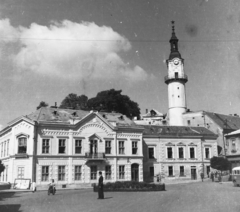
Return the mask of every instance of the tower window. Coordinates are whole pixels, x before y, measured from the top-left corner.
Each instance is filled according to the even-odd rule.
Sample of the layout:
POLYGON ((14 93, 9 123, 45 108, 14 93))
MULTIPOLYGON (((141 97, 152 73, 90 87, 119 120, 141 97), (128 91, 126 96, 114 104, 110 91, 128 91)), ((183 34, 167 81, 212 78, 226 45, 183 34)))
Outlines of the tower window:
POLYGON ((175 72, 175 78, 178 78, 178 72, 175 72))
POLYGON ((179 94, 178 97, 179 98, 180 98, 179 94))
POLYGON ((179 87, 176 88, 179 89, 179 87))

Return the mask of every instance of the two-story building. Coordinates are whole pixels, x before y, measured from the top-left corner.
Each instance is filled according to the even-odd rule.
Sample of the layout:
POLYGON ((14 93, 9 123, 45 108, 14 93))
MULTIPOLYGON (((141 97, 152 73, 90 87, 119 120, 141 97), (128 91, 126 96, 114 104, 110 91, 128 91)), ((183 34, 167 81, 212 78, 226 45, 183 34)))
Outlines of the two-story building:
POLYGON ((210 171, 210 158, 217 155, 217 144, 216 140, 217 136, 206 128, 202 127, 173 126, 153 126, 145 125, 143 134, 144 156, 144 180, 152 181, 154 176, 159 175, 163 176, 166 179, 195 179, 200 178, 200 173, 203 172, 207 176, 210 171))
POLYGON ((97 183, 98 171, 102 171, 106 182, 129 180, 143 181, 143 162, 142 137, 143 127, 137 125, 124 115, 117 113, 93 112, 45 107, 43 107, 32 114, 15 119, 4 129, 0 133, 0 158, 6 168, 4 172, 1 176, 1 181, 14 183, 15 179, 29 179, 36 182, 39 185, 47 185, 52 178, 58 184, 67 186, 85 183, 97 183))
POLYGON ((227 159, 231 162, 232 168, 239 166, 240 166, 240 130, 237 130, 225 135, 226 145, 226 155, 227 159))

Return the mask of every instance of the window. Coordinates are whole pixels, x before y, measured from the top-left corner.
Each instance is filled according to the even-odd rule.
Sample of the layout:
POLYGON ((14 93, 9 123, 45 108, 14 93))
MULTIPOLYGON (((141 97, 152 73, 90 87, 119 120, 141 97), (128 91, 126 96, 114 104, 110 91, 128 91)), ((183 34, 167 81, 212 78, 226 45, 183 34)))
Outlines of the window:
POLYGON ((107 154, 111 154, 111 141, 106 141, 105 144, 105 153, 107 154))
POLYGON ((5 158, 6 154, 6 142, 4 142, 4 155, 3 155, 5 158))
POLYGON ((7 156, 9 156, 9 139, 7 142, 7 156))
POLYGON ((187 120, 187 124, 190 125, 191 125, 191 124, 190 120, 187 120))
POLYGON ((81 154, 82 150, 82 140, 75 140, 75 154, 81 154))
POLYGON ((3 157, 3 143, 1 143, 1 157, 3 157))
POLYGON ((64 181, 65 179, 65 166, 58 166, 58 181, 64 181))
POLYGON ((91 179, 92 180, 98 179, 97 178, 97 166, 91 166, 91 177, 90 175, 91 179))
POLYGON ((205 158, 208 159, 210 158, 210 149, 209 148, 205 148, 205 158))
POLYGON ((155 158, 154 155, 154 148, 153 147, 149 147, 148 149, 149 159, 154 159, 155 158))
POLYGON ((82 173, 81 170, 81 166, 75 166, 75 180, 78 181, 76 180, 81 180, 82 173))
POLYGON ((49 166, 42 166, 42 181, 49 181, 49 166))
POLYGON ((190 157, 191 159, 195 158, 195 151, 194 147, 190 147, 190 157))
POLYGON ((26 153, 27 151, 27 138, 25 137, 21 137, 19 138, 18 139, 18 153, 26 153))
POLYGON ((173 166, 168 166, 168 174, 169 176, 173 176, 173 166))
POLYGON ((137 146, 137 141, 133 141, 132 144, 132 154, 137 154, 138 147, 137 146))
POLYGON ((106 180, 110 180, 111 178, 111 166, 106 166, 105 169, 105 178, 106 180))
POLYGON ((24 167, 18 167, 17 178, 24 178, 24 167))
POLYGON ((154 177, 154 167, 149 167, 150 175, 150 177, 154 177))
POLYGON ((124 141, 119 141, 119 154, 124 154, 124 141))
POLYGON ((180 166, 180 176, 184 176, 184 166, 180 166))
POLYGON ((125 174, 124 167, 125 169, 124 165, 120 165, 119 168, 119 179, 124 179, 125 178, 125 174))
POLYGON ((173 158, 173 154, 172 147, 168 147, 167 150, 167 158, 171 158, 169 159, 173 158))
POLYGON ((236 145, 235 141, 232 141, 232 152, 236 152, 236 145))
POLYGON ((66 153, 66 140, 64 139, 59 139, 59 153, 62 154, 66 153))
POLYGON ((8 180, 8 166, 5 167, 6 177, 6 183, 8 180))
POLYGON ((42 142, 42 153, 46 154, 49 153, 49 139, 43 139, 42 142))
POLYGON ((179 158, 182 159, 184 158, 184 151, 183 147, 180 147, 178 148, 179 152, 179 158))

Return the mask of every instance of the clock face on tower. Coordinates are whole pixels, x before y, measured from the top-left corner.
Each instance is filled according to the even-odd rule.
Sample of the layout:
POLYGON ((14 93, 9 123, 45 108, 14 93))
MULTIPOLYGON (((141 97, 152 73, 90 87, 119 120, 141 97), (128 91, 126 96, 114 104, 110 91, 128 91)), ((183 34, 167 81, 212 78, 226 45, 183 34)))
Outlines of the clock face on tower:
POLYGON ((173 61, 174 65, 178 65, 179 64, 179 60, 178 59, 174 59, 173 61))

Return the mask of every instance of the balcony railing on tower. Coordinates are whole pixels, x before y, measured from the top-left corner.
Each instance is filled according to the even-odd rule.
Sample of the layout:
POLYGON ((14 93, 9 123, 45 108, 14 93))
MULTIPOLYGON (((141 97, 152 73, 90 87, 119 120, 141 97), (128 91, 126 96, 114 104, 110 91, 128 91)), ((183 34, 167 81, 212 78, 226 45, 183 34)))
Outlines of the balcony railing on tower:
POLYGON ((183 74, 181 75, 177 75, 165 76, 164 79, 166 84, 167 84, 172 81, 181 81, 185 83, 189 80, 188 79, 187 75, 183 74))
POLYGON ((105 160, 105 153, 85 153, 85 158, 88 160, 105 160))

